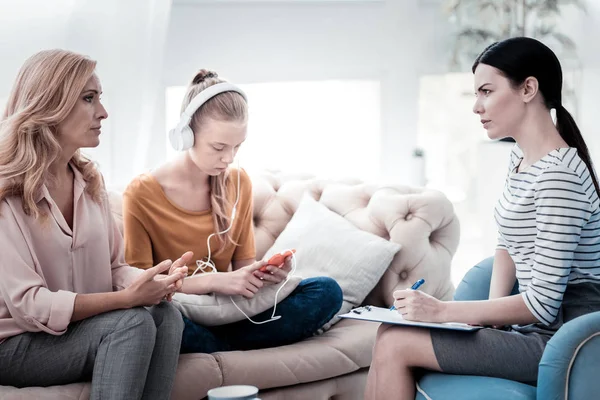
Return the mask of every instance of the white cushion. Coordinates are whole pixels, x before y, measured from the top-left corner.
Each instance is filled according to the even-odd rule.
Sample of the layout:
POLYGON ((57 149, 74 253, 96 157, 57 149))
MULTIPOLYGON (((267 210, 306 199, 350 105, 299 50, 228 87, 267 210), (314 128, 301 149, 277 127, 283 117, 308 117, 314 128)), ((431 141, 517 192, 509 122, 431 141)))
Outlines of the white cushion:
POLYGON ((348 312, 351 308, 359 306, 379 281, 401 247, 398 243, 391 242, 376 235, 359 229, 343 217, 331 211, 324 205, 316 201, 310 195, 305 194, 292 218, 273 245, 267 252, 266 257, 287 249, 296 249, 296 257, 297 267, 294 275, 304 278, 323 276, 331 277, 337 281, 343 291, 343 305, 336 315, 323 329, 325 330, 338 321, 337 315, 348 312))
MULTIPOLYGON (((236 322, 246 318, 242 312, 233 304, 232 299, 242 311, 250 317, 254 316, 273 307, 275 303, 275 295, 277 291, 283 283, 275 285, 268 285, 263 287, 256 293, 252 299, 248 299, 242 296, 232 296, 220 294, 192 295, 194 294, 175 293, 173 297, 173 304, 189 319, 203 326, 217 326, 236 322)), ((301 280, 299 277, 290 277, 277 296, 277 303, 284 299, 297 287, 301 280)))

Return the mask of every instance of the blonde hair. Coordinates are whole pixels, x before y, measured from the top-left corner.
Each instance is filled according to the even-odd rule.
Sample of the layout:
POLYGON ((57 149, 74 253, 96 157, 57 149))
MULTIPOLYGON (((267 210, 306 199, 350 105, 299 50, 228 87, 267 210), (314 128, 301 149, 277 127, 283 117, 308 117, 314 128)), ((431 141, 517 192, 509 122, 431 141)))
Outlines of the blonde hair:
MULTIPOLYGON (((224 92, 213 97, 206 102, 194 113, 190 125, 194 133, 200 132, 203 122, 209 119, 224 121, 238 121, 245 123, 248 118, 248 110, 247 103, 241 95, 235 92, 224 92)), ((210 197, 214 224, 217 232, 225 231, 229 225, 233 202, 227 196, 227 187, 230 180, 230 174, 228 169, 224 174, 209 177, 209 181, 211 192, 210 197)), ((181 109, 182 113, 194 97, 203 90, 215 84, 226 82, 218 77, 217 73, 202 68, 194 77, 185 95, 181 109)), ((226 242, 236 244, 231 235, 231 230, 217 237, 222 250, 226 242)))
MULTIPOLYGON (((0 179, 2 183, 0 190, 0 202, 9 196, 19 196, 22 201, 23 211, 32 217, 45 219, 47 213, 38 207, 35 200, 45 183, 53 178, 48 171, 52 163, 60 156, 62 149, 57 140, 57 127, 70 113, 89 79, 95 71, 96 62, 85 56, 68 51, 55 49, 38 52, 25 61, 19 72, 0 121, 0 179)), ((86 190, 96 202, 101 202, 103 198, 102 179, 95 165, 77 151, 70 161, 82 174, 87 183, 86 190)))

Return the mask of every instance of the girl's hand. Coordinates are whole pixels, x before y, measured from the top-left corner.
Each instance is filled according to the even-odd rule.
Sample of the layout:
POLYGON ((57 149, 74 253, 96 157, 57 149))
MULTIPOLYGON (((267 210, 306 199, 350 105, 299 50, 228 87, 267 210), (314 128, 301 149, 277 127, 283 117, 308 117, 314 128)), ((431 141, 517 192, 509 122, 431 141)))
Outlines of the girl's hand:
POLYGON ((224 294, 233 295, 241 295, 247 298, 252 298, 264 284, 255 274, 258 270, 266 264, 266 261, 257 261, 250 265, 243 267, 232 272, 211 274, 213 291, 224 294))
POLYGON ((401 313, 405 319, 414 321, 427 322, 444 322, 443 318, 445 303, 419 290, 406 289, 404 290, 396 290, 393 294, 395 300, 394 305, 399 313, 401 313))
POLYGON ((279 266, 269 265, 266 267, 268 272, 255 271, 254 275, 265 282, 267 284, 277 284, 285 280, 292 268, 292 255, 285 257, 284 263, 279 266))

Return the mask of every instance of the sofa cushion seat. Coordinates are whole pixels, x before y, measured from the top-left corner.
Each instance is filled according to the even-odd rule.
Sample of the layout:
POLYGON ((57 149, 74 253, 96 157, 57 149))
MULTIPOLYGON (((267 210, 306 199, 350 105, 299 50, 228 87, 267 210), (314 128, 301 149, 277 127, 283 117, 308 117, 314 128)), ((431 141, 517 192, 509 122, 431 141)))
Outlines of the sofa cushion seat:
POLYGON ((171 399, 184 400, 197 400, 204 397, 210 389, 223 385, 223 381, 222 374, 217 361, 211 354, 193 353, 189 354, 184 354, 180 355, 174 384, 171 399))
MULTIPOLYGON (((196 400, 205 396, 208 390, 223 384, 221 371, 217 362, 213 356, 208 354, 182 354, 180 356, 172 394, 172 398, 182 400, 196 400)), ((52 400, 56 399, 77 400, 89 399, 91 386, 89 381, 71 384, 46 387, 31 387, 19 389, 9 386, 0 386, 0 400, 24 400, 29 399, 52 400)))
MULTIPOLYGON (((288 346, 247 351, 237 351, 208 354, 184 354, 180 356, 172 397, 179 400, 196 399, 204 397, 209 389, 222 385, 243 384, 251 383, 261 389, 281 387, 322 380, 350 373, 369 366, 376 332, 378 324, 354 320, 343 320, 325 333, 288 346)), ((0 400, 43 399, 88 399, 90 391, 90 382, 44 388, 34 387, 19 390, 6 386, 0 386, 0 400)))
POLYGON ((325 379, 350 373, 369 366, 378 324, 369 322, 350 320, 343 320, 323 334, 309 338, 301 342, 282 347, 248 351, 223 352, 213 354, 221 367, 224 385, 246 384, 250 382, 261 389, 293 385, 325 379))
POLYGON ((47 387, 30 387, 19 389, 9 386, 0 386, 0 400, 26 400, 30 399, 43 400, 53 400, 57 399, 70 400, 79 400, 88 399, 90 394, 90 383, 79 382, 70 384, 47 387))

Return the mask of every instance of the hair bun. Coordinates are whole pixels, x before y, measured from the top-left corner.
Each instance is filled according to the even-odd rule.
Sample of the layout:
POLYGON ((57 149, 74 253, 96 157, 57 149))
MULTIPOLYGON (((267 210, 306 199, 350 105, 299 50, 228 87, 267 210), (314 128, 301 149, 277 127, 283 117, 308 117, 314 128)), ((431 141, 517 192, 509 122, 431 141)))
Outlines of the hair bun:
POLYGON ((212 78, 216 78, 219 76, 216 72, 205 69, 200 69, 194 77, 192 83, 193 85, 201 83, 207 79, 212 78))

